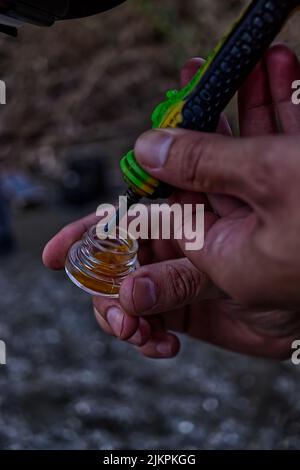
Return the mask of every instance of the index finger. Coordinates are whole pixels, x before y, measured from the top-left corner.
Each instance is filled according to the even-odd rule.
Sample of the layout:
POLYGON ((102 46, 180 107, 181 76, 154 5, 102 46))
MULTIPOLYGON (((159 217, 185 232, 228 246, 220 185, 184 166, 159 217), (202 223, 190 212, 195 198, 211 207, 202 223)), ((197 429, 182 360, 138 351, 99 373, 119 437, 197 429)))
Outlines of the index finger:
POLYGON ((49 269, 60 270, 64 268, 65 262, 69 248, 77 241, 82 238, 82 236, 90 227, 98 222, 100 218, 94 214, 90 215, 72 223, 63 228, 62 230, 49 241, 45 248, 42 256, 44 265, 49 269))

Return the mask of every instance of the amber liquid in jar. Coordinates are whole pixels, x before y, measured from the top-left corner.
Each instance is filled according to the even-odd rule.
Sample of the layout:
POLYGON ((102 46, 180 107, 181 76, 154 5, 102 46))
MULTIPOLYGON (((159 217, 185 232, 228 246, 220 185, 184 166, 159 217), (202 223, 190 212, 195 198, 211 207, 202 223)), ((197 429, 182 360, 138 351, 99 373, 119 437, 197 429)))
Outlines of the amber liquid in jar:
POLYGON ((97 235, 97 227, 93 226, 84 236, 82 240, 74 244, 69 251, 66 262, 65 270, 67 274, 73 283, 90 294, 99 296, 118 297, 121 284, 128 275, 135 271, 138 265, 137 257, 138 245, 136 240, 129 238, 122 238, 101 240, 97 235))

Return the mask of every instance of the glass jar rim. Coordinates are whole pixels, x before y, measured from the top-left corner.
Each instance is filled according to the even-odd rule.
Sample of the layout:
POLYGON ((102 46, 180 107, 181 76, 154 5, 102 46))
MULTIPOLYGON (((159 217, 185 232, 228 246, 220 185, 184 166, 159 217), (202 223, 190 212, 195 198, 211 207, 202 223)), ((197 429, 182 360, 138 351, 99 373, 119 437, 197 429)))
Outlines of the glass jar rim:
POLYGON ((107 250, 111 253, 120 256, 124 256, 133 255, 137 253, 138 249, 138 243, 136 239, 126 230, 118 226, 119 233, 123 234, 125 238, 121 237, 114 238, 116 237, 99 238, 97 232, 98 228, 104 229, 106 225, 93 225, 88 229, 86 233, 89 239, 94 246, 101 251, 105 251, 104 250, 103 242, 111 242, 112 246, 107 250), (113 246, 113 242, 122 242, 127 245, 128 250, 122 252, 113 246), (131 244, 128 242, 130 240, 131 244))

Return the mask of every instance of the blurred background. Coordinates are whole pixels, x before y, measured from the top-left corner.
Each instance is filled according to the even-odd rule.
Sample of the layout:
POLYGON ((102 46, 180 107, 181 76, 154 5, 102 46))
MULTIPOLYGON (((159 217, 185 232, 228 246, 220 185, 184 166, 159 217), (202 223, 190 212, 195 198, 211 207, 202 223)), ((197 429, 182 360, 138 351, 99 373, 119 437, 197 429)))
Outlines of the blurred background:
MULTIPOLYGON (((0 107, 0 339, 7 343, 7 366, 0 368, 0 449, 300 449, 299 367, 243 357, 185 339, 180 357, 171 361, 155 362, 139 357, 133 349, 104 335, 98 328, 93 316, 89 297, 71 285, 63 273, 48 273, 41 263, 42 248, 50 237, 68 222, 95 210, 99 203, 112 200, 124 189, 118 167, 119 159, 133 144, 139 133, 148 128, 151 111, 162 99, 167 89, 177 87, 180 68, 188 58, 198 55, 206 56, 246 2, 241 0, 188 0, 129 0, 123 6, 97 17, 59 24, 48 30, 25 26, 17 40, 4 36, 0 38, 0 78, 6 81, 8 105, 0 107)), ((300 53, 299 15, 286 26, 281 38, 300 53)), ((228 110, 233 127, 237 131, 235 103, 228 110)))

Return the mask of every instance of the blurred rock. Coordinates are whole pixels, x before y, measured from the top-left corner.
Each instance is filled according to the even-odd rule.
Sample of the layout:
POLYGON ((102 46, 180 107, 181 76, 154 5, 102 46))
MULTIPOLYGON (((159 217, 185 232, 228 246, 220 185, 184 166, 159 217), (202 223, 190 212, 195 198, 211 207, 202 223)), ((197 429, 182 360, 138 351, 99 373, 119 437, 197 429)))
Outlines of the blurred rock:
POLYGON ((92 202, 96 200, 101 200, 107 196, 109 192, 108 170, 106 162, 107 159, 100 156, 88 155, 79 155, 68 158, 62 175, 61 188, 62 198, 63 202, 76 205, 85 204, 92 202))
POLYGON ((29 175, 20 171, 14 170, 5 171, 0 174, 0 185, 3 196, 6 200, 10 201, 11 206, 23 209, 34 208, 44 204, 46 199, 46 195, 44 190, 41 185, 36 183, 29 175))

